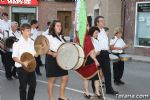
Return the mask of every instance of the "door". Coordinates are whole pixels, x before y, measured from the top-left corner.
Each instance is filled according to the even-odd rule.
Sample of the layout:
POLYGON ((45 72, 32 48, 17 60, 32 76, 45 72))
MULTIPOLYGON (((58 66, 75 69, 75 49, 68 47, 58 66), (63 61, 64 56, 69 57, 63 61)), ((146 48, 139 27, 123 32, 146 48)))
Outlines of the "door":
POLYGON ((57 14, 57 18, 62 22, 63 34, 65 36, 69 36, 69 32, 71 31, 71 11, 58 11, 57 14))

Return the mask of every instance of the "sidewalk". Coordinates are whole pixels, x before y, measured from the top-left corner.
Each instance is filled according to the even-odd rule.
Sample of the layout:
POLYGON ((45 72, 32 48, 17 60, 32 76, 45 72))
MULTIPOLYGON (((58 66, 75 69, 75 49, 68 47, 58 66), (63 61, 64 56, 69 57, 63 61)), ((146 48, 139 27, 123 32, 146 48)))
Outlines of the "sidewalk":
POLYGON ((150 62, 150 57, 146 56, 133 55, 129 54, 131 55, 128 55, 132 57, 132 60, 136 61, 149 62, 150 62))

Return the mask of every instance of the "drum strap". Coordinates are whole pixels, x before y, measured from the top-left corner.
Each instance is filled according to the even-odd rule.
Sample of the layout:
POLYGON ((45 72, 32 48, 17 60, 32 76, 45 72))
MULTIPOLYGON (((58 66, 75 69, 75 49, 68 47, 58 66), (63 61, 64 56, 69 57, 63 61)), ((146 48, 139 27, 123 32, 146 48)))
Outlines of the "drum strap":
POLYGON ((117 44, 118 39, 117 39, 114 44, 115 47, 116 42, 117 44))
POLYGON ((14 32, 11 33, 16 37, 16 34, 15 36, 14 32))
POLYGON ((82 66, 85 66, 88 56, 84 58, 84 61, 82 66))

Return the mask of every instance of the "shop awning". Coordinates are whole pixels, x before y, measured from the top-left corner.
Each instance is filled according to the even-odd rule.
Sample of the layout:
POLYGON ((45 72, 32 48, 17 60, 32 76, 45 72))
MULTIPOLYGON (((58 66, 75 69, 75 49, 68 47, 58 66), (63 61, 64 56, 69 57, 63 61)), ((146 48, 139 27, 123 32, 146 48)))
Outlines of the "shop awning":
POLYGON ((9 5, 22 6, 37 6, 38 4, 38 0, 0 0, 0 5, 9 5))

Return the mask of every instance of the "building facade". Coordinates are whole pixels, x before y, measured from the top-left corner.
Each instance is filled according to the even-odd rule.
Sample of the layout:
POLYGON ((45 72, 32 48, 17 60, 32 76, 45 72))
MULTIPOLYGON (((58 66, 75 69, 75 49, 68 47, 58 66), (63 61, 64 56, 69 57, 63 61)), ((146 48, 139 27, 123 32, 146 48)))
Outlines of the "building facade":
MULTIPOLYGON (((101 15, 105 17, 106 22, 106 26, 110 28, 110 33, 109 38, 110 38, 114 35, 113 32, 114 28, 118 26, 122 26, 124 31, 124 34, 123 34, 125 42, 131 46, 127 49, 124 51, 128 54, 131 54, 145 56, 150 56, 150 4, 150 0, 86 0, 87 4, 87 13, 88 19, 92 27, 93 24, 94 26, 94 20, 96 16, 101 15)), ((47 21, 51 21, 55 19, 59 19, 62 21, 63 25, 63 30, 64 35, 69 36, 69 31, 71 30, 71 26, 74 20, 75 8, 75 3, 71 0, 40 0, 39 2, 38 0, 38 5, 33 5, 29 6, 23 5, 24 6, 16 5, 5 5, 1 4, 1 6, 5 6, 5 10, 2 10, 8 12, 10 16, 9 16, 12 21, 15 20, 21 24, 21 23, 28 22, 33 19, 37 19, 39 22, 39 29, 43 31, 45 29, 47 21)), ((3 1, 5 0, 0 0, 3 1)))
POLYGON ((123 9, 122 14, 125 16, 122 19, 124 23, 123 25, 124 29, 124 38, 126 42, 126 43, 131 45, 131 47, 126 50, 127 53, 137 55, 146 56, 150 56, 150 0, 124 0, 123 5, 124 11, 123 9))
POLYGON ((63 27, 63 32, 65 36, 68 36, 71 28, 72 22, 72 21, 74 18, 75 9, 75 5, 73 1, 72 3, 72 0, 38 0, 40 1, 35 0, 31 0, 31 3, 28 5, 24 5, 17 2, 18 3, 12 1, 12 3, 11 4, 7 4, 9 2, 6 2, 6 4, 3 4, 4 3, 0 2, 1 5, 0 6, 5 7, 5 9, 4 11, 8 13, 11 21, 16 21, 20 24, 25 23, 31 23, 29 22, 33 19, 37 19, 39 22, 39 30, 41 31, 45 31, 46 25, 49 20, 51 22, 56 19, 60 19, 62 21, 63 27), (35 3, 34 5, 32 1, 37 1, 36 5, 35 3))
POLYGON ((105 17, 106 22, 106 26, 109 27, 110 31, 109 37, 111 38, 113 35, 113 31, 115 27, 120 26, 121 26, 121 3, 122 5, 121 0, 87 0, 87 15, 90 16, 91 16, 92 20, 92 25, 94 25, 94 20, 96 16, 100 15, 105 17))

